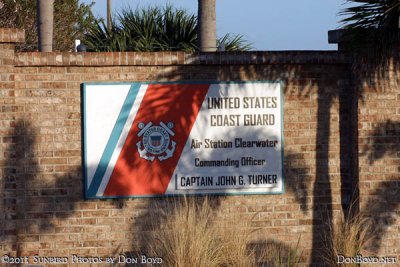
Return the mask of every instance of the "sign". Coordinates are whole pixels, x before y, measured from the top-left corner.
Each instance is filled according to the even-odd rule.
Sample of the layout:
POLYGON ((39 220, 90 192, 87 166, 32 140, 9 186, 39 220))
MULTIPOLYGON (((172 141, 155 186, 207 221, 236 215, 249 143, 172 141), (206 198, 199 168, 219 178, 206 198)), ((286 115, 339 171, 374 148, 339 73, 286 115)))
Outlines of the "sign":
POLYGON ((192 194, 258 194, 283 193, 283 101, 281 84, 277 82, 247 82, 245 83, 174 83, 84 84, 83 89, 84 145, 84 162, 85 194, 86 198, 108 198, 192 194))

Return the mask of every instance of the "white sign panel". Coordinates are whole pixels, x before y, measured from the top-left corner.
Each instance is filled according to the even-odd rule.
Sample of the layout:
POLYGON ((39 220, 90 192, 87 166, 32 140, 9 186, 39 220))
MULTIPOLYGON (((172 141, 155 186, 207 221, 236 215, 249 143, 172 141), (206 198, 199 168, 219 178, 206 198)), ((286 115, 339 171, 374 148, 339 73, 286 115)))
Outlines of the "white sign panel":
POLYGON ((97 197, 121 197, 186 194, 263 194, 283 192, 283 104, 281 83, 277 82, 246 82, 248 83, 144 84, 135 83, 131 84, 97 85, 86 84, 84 90, 86 196, 90 198, 97 197))

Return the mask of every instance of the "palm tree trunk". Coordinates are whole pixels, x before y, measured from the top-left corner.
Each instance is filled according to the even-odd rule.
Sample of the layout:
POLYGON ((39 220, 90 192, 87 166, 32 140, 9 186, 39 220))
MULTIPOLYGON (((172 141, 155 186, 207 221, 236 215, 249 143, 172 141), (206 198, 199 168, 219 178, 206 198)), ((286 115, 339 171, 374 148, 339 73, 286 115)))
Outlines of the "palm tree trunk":
POLYGON ((205 52, 211 52, 216 51, 217 47, 216 42, 216 0, 198 0, 198 26, 199 44, 198 44, 200 51, 205 52))
POLYGON ((111 0, 107 0, 107 27, 108 31, 112 32, 111 31, 112 27, 111 18, 111 0))
POLYGON ((37 19, 38 33, 39 47, 39 51, 44 52, 52 52, 53 34, 53 24, 54 0, 37 0, 37 19))

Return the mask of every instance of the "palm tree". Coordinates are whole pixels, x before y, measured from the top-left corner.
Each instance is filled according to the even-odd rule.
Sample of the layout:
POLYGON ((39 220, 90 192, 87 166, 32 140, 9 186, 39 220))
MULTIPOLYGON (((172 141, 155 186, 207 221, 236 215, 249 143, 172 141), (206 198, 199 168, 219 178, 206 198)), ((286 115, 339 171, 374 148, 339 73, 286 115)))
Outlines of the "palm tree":
MULTIPOLYGON (((180 51, 193 52, 197 50, 198 39, 197 28, 197 18, 194 14, 189 14, 186 10, 174 8, 168 5, 164 8, 150 7, 144 9, 128 10, 124 10, 117 16, 118 22, 113 21, 111 30, 108 30, 103 21, 99 21, 98 23, 89 29, 83 40, 89 51, 180 51)), ((223 44, 226 51, 243 51, 251 49, 251 45, 240 35, 234 35, 228 34, 218 40, 218 44, 223 44)))
POLYGON ((37 15, 38 33, 39 47, 39 51, 44 52, 51 52, 53 44, 53 29, 54 7, 54 0, 37 0, 37 15))
POLYGON ((216 0, 198 0, 198 36, 199 34, 198 42, 199 42, 198 46, 201 52, 211 52, 217 50, 216 37, 216 0))
MULTIPOLYGON (((74 47, 74 40, 80 39, 86 30, 95 20, 91 10, 93 4, 85 4, 78 0, 58 0, 54 2, 53 46, 53 51, 72 51, 74 47)), ((0 0, 0 28, 20 28, 25 30, 25 42, 17 45, 16 48, 17 51, 38 51, 38 19, 37 10, 39 1, 27 1, 23 0, 13 1, 8 0, 4 1, 0 0)))
POLYGON ((184 9, 176 9, 168 5, 164 8, 152 7, 145 9, 141 9, 122 11, 119 20, 124 32, 128 37, 127 42, 127 49, 133 51, 159 51, 172 50, 177 51, 179 50, 190 51, 195 49, 196 35, 195 29, 197 21, 195 16, 187 13, 184 9))
POLYGON ((111 16, 111 0, 107 0, 107 29, 110 31, 112 27, 111 16))
POLYGON ((399 44, 400 38, 400 0, 346 0, 351 4, 357 3, 357 5, 346 8, 340 14, 347 17, 341 21, 344 23, 348 39, 346 41, 358 44, 378 45, 381 48, 385 49, 399 44))

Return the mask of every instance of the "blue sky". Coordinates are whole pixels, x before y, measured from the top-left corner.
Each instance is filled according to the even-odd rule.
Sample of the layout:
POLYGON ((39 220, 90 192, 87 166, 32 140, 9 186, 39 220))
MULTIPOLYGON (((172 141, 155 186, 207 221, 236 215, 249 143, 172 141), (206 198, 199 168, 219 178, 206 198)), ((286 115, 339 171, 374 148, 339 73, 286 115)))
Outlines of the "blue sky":
MULTIPOLYGON (((254 50, 336 50, 337 46, 328 44, 327 31, 340 27, 338 12, 344 8, 345 0, 250 0, 246 1, 240 0, 217 0, 217 32, 218 36, 222 36, 226 33, 242 34, 252 43, 254 50)), ((122 8, 130 6, 134 8, 138 6, 159 5, 172 4, 176 7, 184 8, 193 13, 197 14, 197 0, 112 0, 112 6, 113 12, 119 12, 122 8)), ((96 0, 93 9, 94 14, 98 16, 105 17, 106 11, 106 0, 96 0)), ((94 0, 81 0, 81 2, 90 3, 94 0)))

